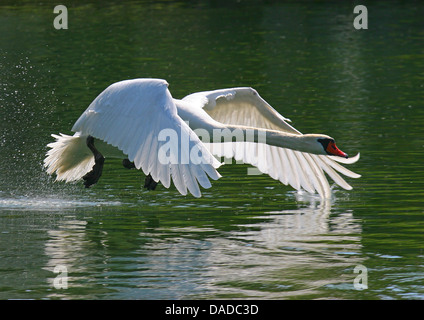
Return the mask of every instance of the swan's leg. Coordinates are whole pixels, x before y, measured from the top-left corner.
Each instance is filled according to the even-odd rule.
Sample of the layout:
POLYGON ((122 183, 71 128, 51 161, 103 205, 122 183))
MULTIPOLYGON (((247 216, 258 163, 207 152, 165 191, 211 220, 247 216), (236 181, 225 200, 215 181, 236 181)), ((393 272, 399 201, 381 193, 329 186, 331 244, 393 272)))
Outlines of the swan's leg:
POLYGON ((87 173, 87 174, 83 176, 84 182, 85 187, 88 188, 92 185, 98 182, 98 181, 102 174, 103 164, 104 166, 104 160, 105 160, 102 154, 95 148, 94 143, 94 139, 92 136, 88 136, 86 141, 87 147, 91 150, 93 154, 95 159, 95 163, 91 171, 87 173))
POLYGON ((154 181, 150 174, 146 176, 145 181, 144 188, 147 188, 149 190, 155 190, 156 186, 157 186, 158 182, 154 181))
MULTIPOLYGON (((144 188, 146 188, 149 190, 155 190, 156 187, 158 183, 154 181, 150 174, 146 176, 145 181, 144 188)), ((123 159, 122 163, 125 168, 130 169, 136 168, 134 162, 129 161, 129 159, 123 159)))
MULTIPOLYGON (((145 181, 144 188, 146 188, 149 190, 155 190, 156 187, 158 183, 154 181, 150 174, 146 176, 145 181)), ((130 169, 136 168, 134 162, 130 162, 129 159, 123 159, 122 163, 125 168, 130 169)))
POLYGON ((122 162, 123 166, 128 169, 131 169, 136 168, 134 162, 129 161, 129 159, 123 159, 122 162))

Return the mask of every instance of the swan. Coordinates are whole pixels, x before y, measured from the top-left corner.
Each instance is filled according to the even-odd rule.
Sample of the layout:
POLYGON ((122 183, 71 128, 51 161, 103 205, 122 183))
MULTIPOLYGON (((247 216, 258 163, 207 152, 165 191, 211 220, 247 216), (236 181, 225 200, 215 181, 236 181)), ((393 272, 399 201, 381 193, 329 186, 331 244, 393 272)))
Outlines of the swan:
POLYGON ((72 127, 74 135, 52 134, 55 141, 48 144, 49 149, 44 160, 47 174, 56 175, 56 180, 70 182, 84 179, 85 188, 97 183, 101 175, 105 158, 111 157, 123 159, 123 167, 141 169, 146 176, 144 188, 154 189, 159 182, 166 188, 170 187, 172 181, 178 191, 184 196, 189 192, 195 197, 201 197, 200 186, 206 189, 211 187, 210 179, 216 180, 222 177, 217 170, 222 164, 216 157, 233 158, 256 167, 261 172, 297 190, 303 189, 310 193, 317 193, 323 198, 329 198, 331 194, 330 186, 325 173, 341 187, 347 190, 353 189, 339 174, 352 178, 361 177, 340 164, 354 164, 359 158, 359 154, 350 158, 337 147, 333 138, 322 134, 303 134, 289 124, 290 120, 284 117, 273 108, 251 87, 232 88, 193 93, 181 99, 174 99, 169 91, 167 81, 160 79, 132 79, 113 83, 99 94, 82 114, 72 127))

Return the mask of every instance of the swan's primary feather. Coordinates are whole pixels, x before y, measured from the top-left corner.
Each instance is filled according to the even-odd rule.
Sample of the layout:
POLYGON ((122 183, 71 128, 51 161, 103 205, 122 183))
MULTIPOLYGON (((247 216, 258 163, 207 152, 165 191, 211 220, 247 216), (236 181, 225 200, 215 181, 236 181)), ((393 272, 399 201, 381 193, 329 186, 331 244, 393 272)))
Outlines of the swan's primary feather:
MULTIPOLYGON (((285 185, 289 184, 297 190, 303 189, 312 193, 317 192, 324 198, 331 196, 330 187, 325 172, 341 187, 348 190, 352 188, 338 173, 354 178, 361 176, 345 168, 338 163, 349 164, 355 163, 359 159, 359 155, 349 159, 345 159, 338 157, 312 154, 279 147, 248 142, 235 142, 230 149, 219 143, 207 144, 212 153, 219 157, 225 156, 234 158, 257 167, 261 172, 269 175, 274 179, 281 181, 285 185)), ((182 99, 204 110, 216 121, 229 125, 240 125, 281 131, 294 134, 302 134, 287 122, 291 121, 283 117, 273 108, 252 88, 233 88, 194 93, 182 99)))
POLYGON ((216 169, 220 164, 201 142, 199 138, 177 114, 177 108, 169 91, 167 82, 163 80, 151 79, 138 79, 118 82, 111 85, 94 100, 73 126, 72 131, 79 132, 83 135, 90 135, 98 139, 102 140, 123 151, 138 169, 142 169, 145 174, 150 174, 155 181, 159 181, 168 188, 172 180, 176 188, 181 194, 186 195, 188 191, 198 198, 201 194, 198 184, 207 189, 211 186, 206 174, 216 181, 220 176, 216 169), (186 143, 189 148, 177 147, 166 147, 166 143, 172 138, 165 133, 176 133, 177 143, 186 143), (193 163, 190 157, 190 152, 194 146, 200 150, 202 157, 201 163, 193 163), (159 160, 159 149, 168 150, 167 156, 171 163, 164 163, 159 160), (167 138, 160 142, 158 138, 162 131, 167 138))

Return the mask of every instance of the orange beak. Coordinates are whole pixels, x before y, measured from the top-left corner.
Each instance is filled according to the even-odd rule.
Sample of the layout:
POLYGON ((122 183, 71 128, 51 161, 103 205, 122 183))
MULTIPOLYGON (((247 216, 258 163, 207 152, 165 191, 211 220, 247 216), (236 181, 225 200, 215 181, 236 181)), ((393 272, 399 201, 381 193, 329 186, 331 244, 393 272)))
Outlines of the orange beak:
POLYGON ((339 149, 338 148, 335 143, 331 141, 332 142, 329 142, 327 147, 326 152, 331 155, 339 156, 344 158, 348 158, 348 156, 347 154, 343 152, 339 149))

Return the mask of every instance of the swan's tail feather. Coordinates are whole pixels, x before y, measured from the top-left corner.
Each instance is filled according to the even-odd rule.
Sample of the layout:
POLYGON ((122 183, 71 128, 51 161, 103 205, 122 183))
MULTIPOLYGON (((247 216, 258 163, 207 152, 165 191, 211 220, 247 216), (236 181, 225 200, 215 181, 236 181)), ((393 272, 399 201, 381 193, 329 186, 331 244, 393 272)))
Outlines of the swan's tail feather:
POLYGON ((57 140, 47 145, 51 149, 47 151, 44 161, 44 166, 48 174, 56 174, 56 180, 69 182, 78 180, 91 170, 94 164, 94 157, 86 144, 86 137, 76 134, 73 136, 62 134, 59 135, 51 134, 57 140))

